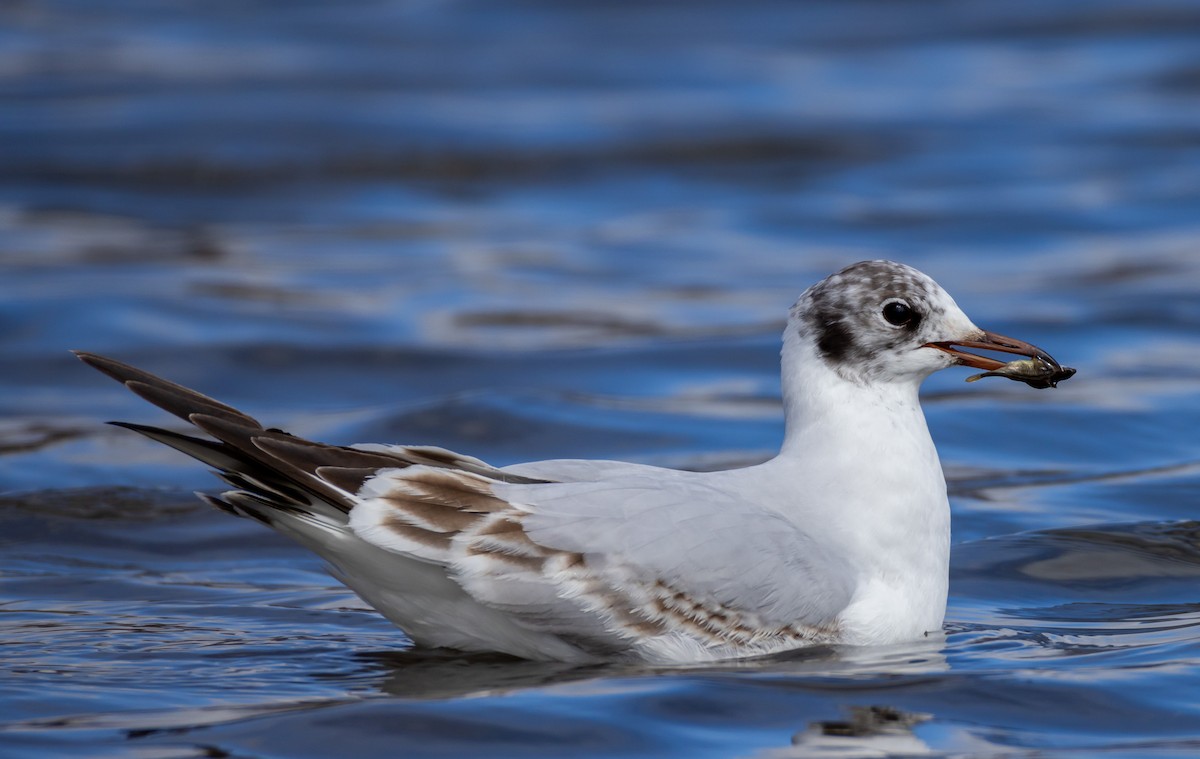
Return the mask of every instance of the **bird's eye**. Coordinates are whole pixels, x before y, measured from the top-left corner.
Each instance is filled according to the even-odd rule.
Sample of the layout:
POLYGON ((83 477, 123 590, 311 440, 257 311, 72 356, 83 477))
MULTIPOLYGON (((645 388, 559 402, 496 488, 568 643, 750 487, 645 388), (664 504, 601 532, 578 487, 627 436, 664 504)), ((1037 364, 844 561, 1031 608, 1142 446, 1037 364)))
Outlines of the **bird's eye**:
POLYGON ((916 313, 907 303, 897 300, 893 300, 884 305, 882 311, 882 315, 887 322, 895 326, 903 326, 912 323, 916 317, 916 313))

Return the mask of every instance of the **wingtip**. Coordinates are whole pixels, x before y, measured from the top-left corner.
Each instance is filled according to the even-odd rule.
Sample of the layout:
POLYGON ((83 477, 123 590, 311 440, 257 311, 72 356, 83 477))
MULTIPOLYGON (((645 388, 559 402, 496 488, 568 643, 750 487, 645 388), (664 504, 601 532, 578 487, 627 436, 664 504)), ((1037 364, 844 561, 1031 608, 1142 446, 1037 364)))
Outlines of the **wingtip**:
POLYGON ((135 370, 119 361, 98 354, 80 350, 70 350, 76 357, 93 368, 121 382, 125 382, 135 370))
POLYGON ((70 351, 76 358, 89 365, 95 366, 100 357, 96 354, 87 351, 72 349, 70 351))
POLYGON ((99 362, 106 360, 103 356, 89 351, 74 349, 70 349, 69 352, 71 353, 77 358, 86 363, 99 362))
POLYGON ((105 424, 141 433, 157 429, 147 425, 143 425, 124 421, 114 421, 106 421, 105 424))

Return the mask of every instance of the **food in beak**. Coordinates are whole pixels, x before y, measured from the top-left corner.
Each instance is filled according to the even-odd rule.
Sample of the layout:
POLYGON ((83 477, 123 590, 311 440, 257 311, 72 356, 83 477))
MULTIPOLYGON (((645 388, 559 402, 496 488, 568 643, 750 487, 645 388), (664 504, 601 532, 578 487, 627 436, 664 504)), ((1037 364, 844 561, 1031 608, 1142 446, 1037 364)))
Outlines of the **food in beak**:
POLYGON ((1049 362, 1039 356, 1028 359, 1021 359, 1006 363, 998 369, 973 375, 967 378, 966 382, 973 382, 985 377, 1004 377, 1014 380, 1026 382, 1032 387, 1042 389, 1049 387, 1056 387, 1058 382, 1070 378, 1076 373, 1075 369, 1049 362))
POLYGON ((1075 369, 1061 365, 1045 351, 1029 343, 990 332, 982 332, 978 339, 970 340, 927 343, 925 347, 932 347, 950 354, 957 359, 959 364, 986 370, 968 378, 969 383, 988 376, 998 376, 1024 382, 1032 387, 1040 389, 1056 387, 1058 382, 1068 379, 1076 373, 1075 369), (975 348, 991 351, 1023 355, 1030 358, 1005 363, 994 359, 960 350, 960 348, 975 348))

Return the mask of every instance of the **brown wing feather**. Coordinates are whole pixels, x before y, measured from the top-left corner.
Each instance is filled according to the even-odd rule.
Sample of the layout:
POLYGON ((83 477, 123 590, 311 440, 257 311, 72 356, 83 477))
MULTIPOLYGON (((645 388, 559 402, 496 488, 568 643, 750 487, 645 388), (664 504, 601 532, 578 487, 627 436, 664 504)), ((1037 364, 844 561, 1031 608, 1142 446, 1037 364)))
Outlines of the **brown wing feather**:
POLYGON ((301 509, 314 507, 314 498, 346 514, 355 504, 354 494, 378 471, 420 465, 467 471, 496 480, 533 483, 542 481, 508 474, 477 460, 441 449, 428 447, 395 448, 368 450, 319 443, 299 438, 277 429, 269 429, 250 416, 233 407, 188 388, 116 360, 88 352, 76 351, 75 355, 89 365, 115 379, 145 400, 187 421, 214 438, 216 442, 150 426, 118 422, 113 424, 132 430, 185 453, 217 469, 225 481, 244 492, 240 497, 225 493, 224 500, 211 497, 205 499, 228 511, 245 512, 262 519, 264 508, 301 509))
POLYGON ((315 470, 315 474, 323 480, 347 492, 356 493, 361 490, 367 479, 375 475, 378 469, 371 467, 364 467, 360 468, 352 467, 318 466, 315 470))
POLYGON ((415 558, 447 565, 459 584, 480 602, 519 615, 525 625, 559 634, 570 634, 583 645, 599 651, 619 645, 618 640, 650 638, 670 633, 683 634, 707 646, 726 646, 732 651, 760 652, 836 639, 836 627, 793 624, 763 626, 756 618, 653 578, 631 578, 619 557, 594 557, 539 545, 525 530, 526 515, 494 490, 501 482, 536 483, 546 482, 504 473, 480 461, 440 449, 423 447, 358 449, 316 443, 265 427, 248 415, 194 391, 105 357, 79 352, 81 360, 118 380, 146 400, 188 421, 217 440, 211 441, 149 426, 117 423, 211 465, 236 489, 219 497, 200 496, 218 508, 273 524, 280 512, 332 515, 355 508, 356 532, 370 543, 415 558))
MULTIPOLYGON (((218 442, 188 436, 155 427, 122 423, 117 424, 181 451, 219 470, 229 482, 254 497, 217 499, 221 508, 252 506, 256 515, 265 505, 280 508, 302 508, 311 506, 313 496, 347 513, 353 505, 345 478, 334 481, 324 479, 317 470, 324 466, 370 470, 372 474, 382 468, 404 468, 411 463, 397 456, 305 441, 278 430, 266 429, 255 419, 234 408, 195 391, 118 361, 91 353, 75 352, 81 360, 122 383, 132 391, 157 406, 189 422, 215 438, 218 442)), ((357 481, 359 485, 369 476, 360 472, 357 481)))
POLYGON ((195 391, 118 361, 96 354, 80 351, 72 351, 76 356, 89 365, 115 379, 159 407, 186 420, 192 413, 204 413, 215 416, 227 416, 240 419, 243 424, 258 425, 257 421, 234 408, 195 391), (153 389, 153 398, 143 394, 144 389, 153 389))

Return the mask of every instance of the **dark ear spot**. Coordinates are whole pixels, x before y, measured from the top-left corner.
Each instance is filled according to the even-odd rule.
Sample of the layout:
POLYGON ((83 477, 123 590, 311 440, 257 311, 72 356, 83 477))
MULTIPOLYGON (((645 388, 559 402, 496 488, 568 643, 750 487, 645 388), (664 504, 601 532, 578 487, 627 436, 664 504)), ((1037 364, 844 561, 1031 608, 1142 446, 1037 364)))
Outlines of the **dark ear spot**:
POLYGON ((853 347, 853 337, 842 321, 834 319, 823 322, 818 328, 817 345, 824 357, 833 362, 843 361, 851 351, 853 347))

